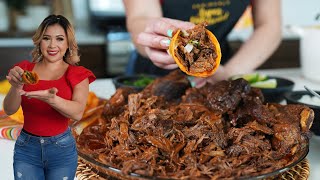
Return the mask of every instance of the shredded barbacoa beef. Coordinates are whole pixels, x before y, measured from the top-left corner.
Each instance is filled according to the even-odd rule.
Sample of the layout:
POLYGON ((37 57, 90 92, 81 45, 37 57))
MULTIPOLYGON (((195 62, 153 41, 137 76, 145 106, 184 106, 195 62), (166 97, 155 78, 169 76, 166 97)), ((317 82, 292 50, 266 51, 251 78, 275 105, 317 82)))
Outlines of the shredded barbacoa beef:
POLYGON ((189 72, 193 73, 209 71, 213 70, 216 64, 215 60, 217 56, 215 50, 214 45, 209 38, 205 30, 206 24, 202 23, 197 25, 192 29, 184 31, 180 31, 177 41, 177 47, 175 51, 176 56, 183 61, 183 65, 186 67, 189 72), (184 48, 188 45, 191 47, 184 48))
POLYGON ((78 150, 99 162, 119 169, 124 173, 135 173, 150 176, 178 179, 237 179, 241 177, 250 177, 270 172, 283 167, 295 161, 306 148, 310 134, 304 125, 312 123, 313 119, 313 111, 306 106, 294 105, 264 104, 262 95, 260 90, 250 87, 247 81, 240 79, 233 81, 222 81, 214 85, 207 85, 199 89, 191 88, 186 76, 179 71, 175 71, 167 76, 156 80, 139 93, 125 89, 118 89, 107 103, 104 113, 98 124, 87 127, 77 139, 78 150))

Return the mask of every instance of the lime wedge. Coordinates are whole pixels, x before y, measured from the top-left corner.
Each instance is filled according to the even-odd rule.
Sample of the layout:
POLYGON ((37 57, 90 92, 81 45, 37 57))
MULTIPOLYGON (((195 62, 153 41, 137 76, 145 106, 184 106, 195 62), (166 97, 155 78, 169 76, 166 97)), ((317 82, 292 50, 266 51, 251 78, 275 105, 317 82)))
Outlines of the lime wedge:
POLYGON ((251 84, 252 87, 263 88, 275 88, 277 87, 277 83, 276 79, 270 79, 263 81, 259 81, 251 84))
POLYGON ((262 74, 258 74, 257 82, 258 81, 263 81, 267 80, 268 76, 267 78, 267 75, 262 74))
POLYGON ((257 73, 251 73, 249 74, 237 75, 232 77, 231 79, 234 80, 241 78, 245 79, 247 81, 250 83, 257 82, 259 77, 259 74, 257 73))

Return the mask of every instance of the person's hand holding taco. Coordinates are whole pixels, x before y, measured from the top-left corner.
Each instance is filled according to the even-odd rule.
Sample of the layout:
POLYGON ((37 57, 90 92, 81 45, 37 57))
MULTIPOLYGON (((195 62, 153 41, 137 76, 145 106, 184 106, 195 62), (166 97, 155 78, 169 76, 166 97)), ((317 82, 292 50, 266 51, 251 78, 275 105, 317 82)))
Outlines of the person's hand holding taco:
POLYGON ((22 75, 24 71, 23 69, 18 66, 16 66, 9 70, 8 76, 7 74, 6 78, 12 87, 16 89, 21 90, 23 88, 22 75))
POLYGON ((173 59, 173 57, 167 52, 172 38, 175 32, 179 29, 190 29, 194 27, 194 24, 189 22, 178 20, 171 19, 167 18, 152 18, 147 21, 144 31, 139 33, 136 37, 134 35, 133 37, 136 49, 144 56, 151 60, 153 64, 160 68, 167 69, 176 69, 178 66, 173 59))
POLYGON ((198 25, 195 25, 189 22, 164 18, 156 18, 150 20, 147 24, 144 32, 140 33, 137 38, 136 45, 140 52, 150 59, 158 67, 165 69, 174 69, 178 67, 188 75, 199 77, 207 77, 212 75, 218 68, 220 64, 221 52, 219 43, 213 33, 205 28, 206 24, 202 23, 198 25))
POLYGON ((21 78, 22 76, 22 82, 29 85, 33 85, 38 83, 39 79, 38 75, 37 74, 37 73, 31 71, 27 71, 25 70, 22 75, 21 78))

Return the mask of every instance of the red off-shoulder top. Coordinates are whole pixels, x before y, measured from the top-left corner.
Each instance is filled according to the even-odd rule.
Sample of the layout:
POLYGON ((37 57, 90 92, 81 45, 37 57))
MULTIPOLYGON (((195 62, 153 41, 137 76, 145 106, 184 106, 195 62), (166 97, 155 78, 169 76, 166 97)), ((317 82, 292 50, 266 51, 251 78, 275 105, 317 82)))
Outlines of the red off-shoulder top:
MULTIPOLYGON (((37 99, 32 98, 30 99, 22 95, 22 100, 21 104, 23 112, 24 118, 24 123, 23 128, 27 131, 33 134, 40 136, 54 136, 63 132, 68 128, 68 123, 69 119, 58 112, 48 104, 44 102, 37 99)), ((59 96, 64 99, 71 100, 74 87, 79 83, 88 77, 89 83, 93 82, 96 78, 92 72, 82 66, 69 65, 67 70, 62 77, 56 80, 42 80, 40 79, 38 83, 34 85, 24 85, 23 90, 26 91, 32 91, 49 89, 55 86, 58 90, 57 96, 59 96)), ((32 71, 35 65, 36 64, 25 60, 15 65, 20 67, 25 70, 32 71)))

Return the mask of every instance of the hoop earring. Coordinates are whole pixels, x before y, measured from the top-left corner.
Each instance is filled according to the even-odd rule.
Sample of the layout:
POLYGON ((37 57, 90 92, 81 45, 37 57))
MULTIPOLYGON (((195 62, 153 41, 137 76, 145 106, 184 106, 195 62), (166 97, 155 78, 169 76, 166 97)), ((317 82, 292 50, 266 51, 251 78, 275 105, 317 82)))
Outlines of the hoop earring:
POLYGON ((37 62, 41 61, 43 57, 43 55, 42 54, 38 54, 37 62))
POLYGON ((37 62, 39 62, 43 57, 42 53, 40 51, 40 47, 38 46, 36 46, 37 58, 37 62))
POLYGON ((69 47, 70 58, 73 54, 72 53, 72 49, 70 48, 69 47))

